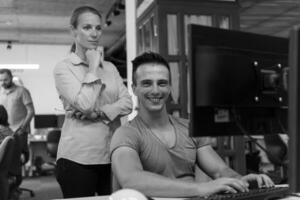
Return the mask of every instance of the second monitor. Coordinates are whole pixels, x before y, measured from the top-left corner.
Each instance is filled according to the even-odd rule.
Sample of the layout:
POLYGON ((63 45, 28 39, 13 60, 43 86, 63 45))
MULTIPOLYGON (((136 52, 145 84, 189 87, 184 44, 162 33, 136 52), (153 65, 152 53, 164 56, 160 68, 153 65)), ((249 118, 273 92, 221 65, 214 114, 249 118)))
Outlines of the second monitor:
POLYGON ((284 133, 286 128, 287 103, 288 45, 288 39, 245 32, 208 27, 197 25, 192 25, 189 27, 190 35, 189 42, 190 46, 191 102, 191 136, 210 136, 254 134, 284 133))

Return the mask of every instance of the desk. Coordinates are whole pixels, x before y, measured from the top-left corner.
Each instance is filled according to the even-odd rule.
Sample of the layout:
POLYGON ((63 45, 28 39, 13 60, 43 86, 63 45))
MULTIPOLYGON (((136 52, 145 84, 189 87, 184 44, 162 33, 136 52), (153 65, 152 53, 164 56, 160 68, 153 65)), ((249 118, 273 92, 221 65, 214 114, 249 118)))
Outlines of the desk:
POLYGON ((46 138, 43 137, 39 138, 34 138, 34 137, 29 139, 29 147, 31 159, 32 163, 36 157, 39 156, 43 159, 44 162, 49 162, 53 161, 53 158, 49 157, 48 153, 47 152, 47 148, 46 144, 47 144, 46 138))
MULTIPOLYGON (((109 198, 109 196, 96 196, 94 197, 89 197, 75 198, 67 198, 65 199, 72 200, 108 200, 109 198)), ((63 199, 52 199, 55 200, 65 200, 63 199)))
POLYGON ((280 200, 300 200, 300 197, 296 197, 291 196, 287 197, 280 200))
MULTIPOLYGON (((97 196, 93 197, 89 197, 75 198, 67 198, 67 200, 108 200, 109 198, 109 196, 97 196)), ((184 200, 184 198, 154 198, 154 200, 184 200)), ((124 200, 133 200, 133 198, 124 198, 124 200)), ((66 200, 64 199, 53 199, 56 200, 66 200)), ((139 200, 141 199, 136 199, 139 200)))
POLYGON ((32 176, 36 169, 35 166, 37 164, 43 165, 41 164, 55 161, 55 159, 50 157, 47 152, 47 144, 46 137, 44 137, 40 135, 32 135, 28 138, 29 144, 29 153, 30 151, 29 160, 29 164, 28 175, 31 176, 32 176), (42 158, 39 160, 37 160, 37 158, 42 158))
MULTIPOLYGON (((272 188, 264 190, 257 190, 258 194, 257 196, 257 193, 248 193, 252 196, 245 195, 241 192, 239 196, 227 196, 222 196, 223 198, 222 199, 255 199, 261 200, 264 199, 273 199, 273 197, 278 197, 275 199, 281 198, 281 200, 300 200, 300 193, 296 193, 295 195, 290 195, 289 197, 288 185, 286 184, 279 184, 281 185, 276 185, 276 187, 272 189, 272 188)), ((141 200, 145 199, 144 195, 143 195, 139 192, 135 190, 129 189, 122 189, 124 190, 119 190, 115 192, 111 195, 114 199, 112 200, 141 200)), ((109 196, 108 195, 106 196, 85 197, 83 198, 69 198, 69 200, 109 200, 109 196)), ((155 197, 152 199, 157 200, 186 200, 190 199, 188 197, 172 198, 159 198, 155 197)), ((196 198, 192 198, 189 200, 198 200, 197 196, 196 198)), ((200 197, 199 196, 199 200, 202 199, 207 199, 204 197, 200 197)), ((215 198, 217 199, 221 199, 219 195, 219 198, 215 198)), ((215 199, 213 198, 207 198, 210 199, 215 199)))
MULTIPOLYGON (((98 196, 94 197, 90 197, 76 198, 66 198, 69 200, 108 200, 109 198, 109 196, 98 196)), ((154 200, 184 200, 184 198, 154 198, 154 200)), ((300 200, 300 197, 290 196, 287 197, 282 199, 279 200, 300 200)), ((133 199, 128 199, 124 198, 124 200, 131 200, 133 199)), ((53 199, 56 200, 64 200, 62 199, 53 199)), ((136 199, 139 200, 141 199, 136 199)))

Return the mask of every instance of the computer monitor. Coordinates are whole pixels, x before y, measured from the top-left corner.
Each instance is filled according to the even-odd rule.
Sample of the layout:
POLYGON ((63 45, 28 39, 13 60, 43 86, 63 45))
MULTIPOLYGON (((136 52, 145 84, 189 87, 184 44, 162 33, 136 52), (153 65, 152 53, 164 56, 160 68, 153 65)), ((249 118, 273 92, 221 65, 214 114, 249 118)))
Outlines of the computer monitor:
POLYGON ((54 114, 39 114, 34 116, 34 126, 36 129, 45 128, 57 128, 58 126, 58 120, 56 115, 54 114))
POLYGON ((288 181, 290 188, 290 192, 300 192, 300 131, 300 27, 294 27, 290 33, 289 59, 289 66, 290 70, 289 77, 289 91, 288 89, 289 97, 289 113, 288 117, 289 119, 288 128, 289 140, 288 161, 289 159, 288 181))
POLYGON ((65 118, 65 115, 64 114, 61 114, 57 115, 57 126, 58 128, 62 128, 65 118))
POLYGON ((228 30, 198 25, 190 25, 189 30, 189 44, 190 48, 189 65, 191 91, 190 136, 220 136, 254 134, 260 135, 285 132, 287 125, 287 89, 288 39, 233 30, 228 30))

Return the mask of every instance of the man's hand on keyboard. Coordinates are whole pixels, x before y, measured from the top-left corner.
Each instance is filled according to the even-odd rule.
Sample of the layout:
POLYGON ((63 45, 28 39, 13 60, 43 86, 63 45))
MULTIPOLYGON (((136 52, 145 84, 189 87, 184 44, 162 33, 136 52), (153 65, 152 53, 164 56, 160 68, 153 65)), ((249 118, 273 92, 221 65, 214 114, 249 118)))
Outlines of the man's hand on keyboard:
POLYGON ((224 178, 219 178, 209 182, 202 184, 201 185, 199 189, 203 191, 199 192, 203 194, 203 193, 208 192, 207 196, 208 195, 210 195, 218 193, 232 193, 245 192, 249 191, 248 188, 248 183, 242 180, 236 178, 232 178, 222 177, 224 178))
MULTIPOLYGON (((259 188, 264 187, 274 187, 275 184, 274 183, 267 175, 263 174, 249 174, 244 176, 240 179, 249 183, 251 182, 255 182, 257 183, 257 187, 259 188)), ((248 185, 253 185, 251 184, 250 184, 248 185)))

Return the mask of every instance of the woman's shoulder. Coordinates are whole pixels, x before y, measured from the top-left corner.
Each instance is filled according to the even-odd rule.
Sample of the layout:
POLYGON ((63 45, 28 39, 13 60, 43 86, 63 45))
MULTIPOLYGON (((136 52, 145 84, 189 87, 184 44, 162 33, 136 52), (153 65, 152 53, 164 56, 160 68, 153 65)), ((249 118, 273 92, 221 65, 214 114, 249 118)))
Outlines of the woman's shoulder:
POLYGON ((67 66, 71 65, 71 62, 69 58, 64 58, 66 59, 63 59, 56 63, 55 68, 54 66, 53 73, 55 74, 60 72, 63 71, 67 70, 69 67, 67 66))
POLYGON ((55 68, 59 67, 63 67, 66 66, 71 63, 70 58, 66 57, 68 58, 65 58, 61 60, 56 63, 55 68))

